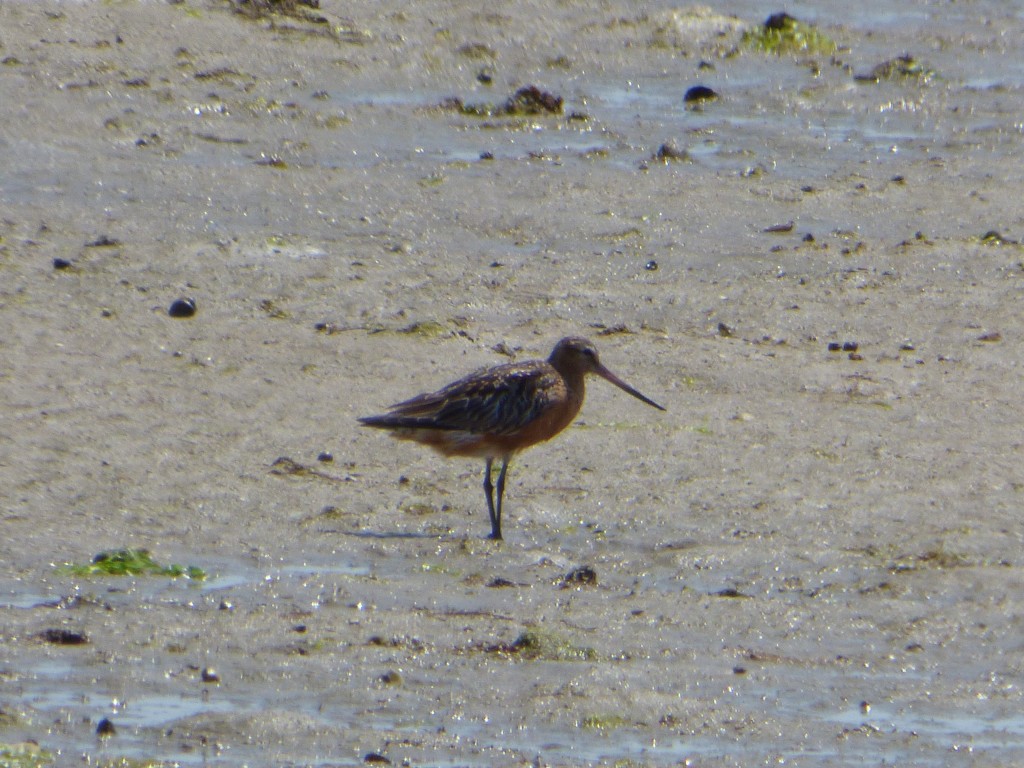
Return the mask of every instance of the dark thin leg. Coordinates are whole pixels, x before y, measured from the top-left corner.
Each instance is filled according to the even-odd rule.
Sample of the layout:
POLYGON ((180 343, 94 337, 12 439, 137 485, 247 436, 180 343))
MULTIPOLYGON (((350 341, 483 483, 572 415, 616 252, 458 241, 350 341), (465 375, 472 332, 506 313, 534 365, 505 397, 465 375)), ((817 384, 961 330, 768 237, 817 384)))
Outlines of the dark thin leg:
MULTIPOLYGON (((494 487, 491 481, 492 459, 487 457, 486 463, 483 486, 487 500, 489 516, 492 528, 490 538, 498 540, 501 540, 500 519, 500 507, 501 499, 499 490, 498 513, 496 513, 493 495, 494 487)), ((503 487, 503 472, 499 478, 499 488, 503 487)))
POLYGON ((509 463, 509 459, 507 457, 503 459, 502 466, 498 477, 496 489, 497 493, 496 516, 496 524, 492 533, 492 537, 499 540, 502 539, 501 530, 501 522, 503 499, 506 475, 509 463))

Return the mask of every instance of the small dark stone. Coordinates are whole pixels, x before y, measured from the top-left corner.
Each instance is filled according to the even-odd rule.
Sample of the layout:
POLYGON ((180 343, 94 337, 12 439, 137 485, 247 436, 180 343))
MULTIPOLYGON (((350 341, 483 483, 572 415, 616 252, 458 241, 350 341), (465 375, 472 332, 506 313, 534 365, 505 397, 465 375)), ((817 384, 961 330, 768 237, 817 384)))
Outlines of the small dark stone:
POLYGON ((737 675, 741 675, 746 674, 747 671, 745 667, 739 666, 733 667, 733 673, 737 675))
POLYGON ((684 102, 689 103, 699 102, 717 99, 720 95, 709 87, 702 85, 697 85, 688 89, 684 95, 684 102))
POLYGON ((489 151, 482 151, 479 156, 479 160, 494 160, 494 154, 489 151))
POLYGON ((595 570, 590 566, 584 565, 570 571, 564 578, 562 582, 562 587, 565 588, 575 586, 597 586, 597 575, 595 570))
POLYGON ((391 761, 382 754, 370 752, 364 756, 364 763, 385 764, 391 764, 391 761))
POLYGON ((563 101, 562 97, 543 91, 536 86, 531 85, 520 88, 505 103, 504 110, 507 114, 518 115, 535 115, 544 113, 555 114, 561 114, 563 107, 563 101))
POLYGON ((317 460, 322 463, 329 463, 333 462, 334 458, 332 454, 326 451, 318 454, 317 460))
POLYGON ((657 271, 658 267, 658 263, 653 259, 648 261, 645 265, 645 269, 648 271, 657 271))
POLYGON ((719 322, 717 328, 718 332, 720 336, 728 338, 733 336, 733 330, 723 322, 719 322))
POLYGON ((86 247, 113 247, 121 245, 119 241, 104 235, 91 242, 86 243, 86 247))
POLYGON ((668 142, 662 144, 657 151, 655 157, 660 160, 664 161, 673 160, 684 160, 688 159, 687 151, 678 149, 672 142, 668 142))
POLYGON ((116 728, 112 721, 108 718, 105 717, 99 721, 96 730, 97 735, 101 737, 108 737, 116 734, 116 728))
POLYGON ((483 84, 487 85, 491 85, 493 81, 493 72, 485 67, 478 72, 476 77, 477 81, 483 84))
POLYGON ((841 351, 842 347, 841 343, 835 342, 829 342, 827 346, 828 351, 832 352, 836 352, 841 351))
POLYGON ((298 633, 303 634, 301 633, 306 633, 308 629, 307 625, 303 624, 299 624, 292 627, 292 631, 298 633))
POLYGON ((815 239, 812 233, 807 233, 802 237, 803 242, 813 242, 816 240, 815 239))
POLYGON ((763 230, 766 233, 779 234, 792 232, 795 223, 791 221, 784 224, 771 225, 763 230))
POLYGON ((794 17, 784 12, 780 12, 771 15, 767 18, 764 24, 764 28, 768 30, 784 30, 792 26, 797 21, 794 17))
POLYGON ((40 632, 38 636, 43 640, 50 643, 61 645, 80 645, 89 643, 87 635, 82 632, 60 628, 51 628, 40 632))
POLYGON ((197 310, 196 301, 192 298, 182 298, 174 301, 170 306, 168 310, 169 316, 176 318, 189 318, 195 315, 197 310))
POLYGON ((205 683, 219 683, 220 679, 219 675, 213 667, 204 667, 201 672, 201 680, 205 683))
POLYGON ((842 350, 848 352, 855 352, 858 350, 859 346, 858 342, 854 341, 845 341, 842 346, 842 350))
POLYGON ((729 598, 738 598, 747 597, 734 588, 731 587, 722 589, 711 594, 714 596, 729 598))
POLYGON ((52 264, 54 269, 59 270, 65 270, 71 268, 73 265, 71 261, 58 257, 54 258, 52 264))
POLYGON ((486 585, 489 588, 509 588, 518 586, 516 583, 504 578, 496 577, 486 585))

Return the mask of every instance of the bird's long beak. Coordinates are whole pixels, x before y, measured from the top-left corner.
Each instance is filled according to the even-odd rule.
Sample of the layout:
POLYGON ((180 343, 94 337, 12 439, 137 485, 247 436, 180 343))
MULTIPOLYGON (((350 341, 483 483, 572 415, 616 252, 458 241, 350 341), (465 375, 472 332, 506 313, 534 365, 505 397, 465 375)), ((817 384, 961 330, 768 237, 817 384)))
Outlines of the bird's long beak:
POLYGON ((626 383, 601 364, 599 362, 597 367, 593 369, 593 372, 624 391, 645 403, 660 410, 665 411, 665 408, 647 397, 626 383))

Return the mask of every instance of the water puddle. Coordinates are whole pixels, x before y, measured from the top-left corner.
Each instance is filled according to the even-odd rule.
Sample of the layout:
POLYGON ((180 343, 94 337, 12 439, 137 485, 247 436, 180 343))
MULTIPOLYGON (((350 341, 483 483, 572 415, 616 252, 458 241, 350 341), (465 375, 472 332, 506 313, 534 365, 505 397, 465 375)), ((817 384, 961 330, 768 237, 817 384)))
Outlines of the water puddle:
POLYGON ((901 732, 948 742, 951 748, 958 744, 967 744, 980 749, 1015 747, 1024 748, 1024 715, 1005 713, 1006 707, 992 707, 996 712, 990 713, 941 710, 933 705, 925 704, 914 704, 897 708, 883 705, 859 706, 848 709, 831 719, 851 730, 864 729, 881 732, 901 732))

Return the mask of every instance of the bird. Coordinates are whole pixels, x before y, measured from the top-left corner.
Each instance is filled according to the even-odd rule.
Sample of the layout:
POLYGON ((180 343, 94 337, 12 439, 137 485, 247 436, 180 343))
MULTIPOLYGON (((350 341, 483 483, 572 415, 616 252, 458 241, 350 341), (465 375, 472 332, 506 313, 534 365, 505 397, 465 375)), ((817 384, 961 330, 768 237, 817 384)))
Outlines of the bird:
POLYGON ((491 526, 490 539, 502 540, 502 508, 506 477, 510 462, 516 454, 534 445, 551 439, 572 423, 584 402, 586 374, 595 374, 643 402, 662 411, 667 410, 626 383, 602 364, 594 345, 584 337, 570 336, 559 340, 547 359, 504 364, 478 370, 434 392, 425 393, 390 406, 387 413, 358 418, 361 425, 387 430, 396 438, 425 444, 444 455, 484 458, 486 463, 483 483, 491 526), (495 485, 492 481, 492 467, 496 461, 502 462, 495 485))

